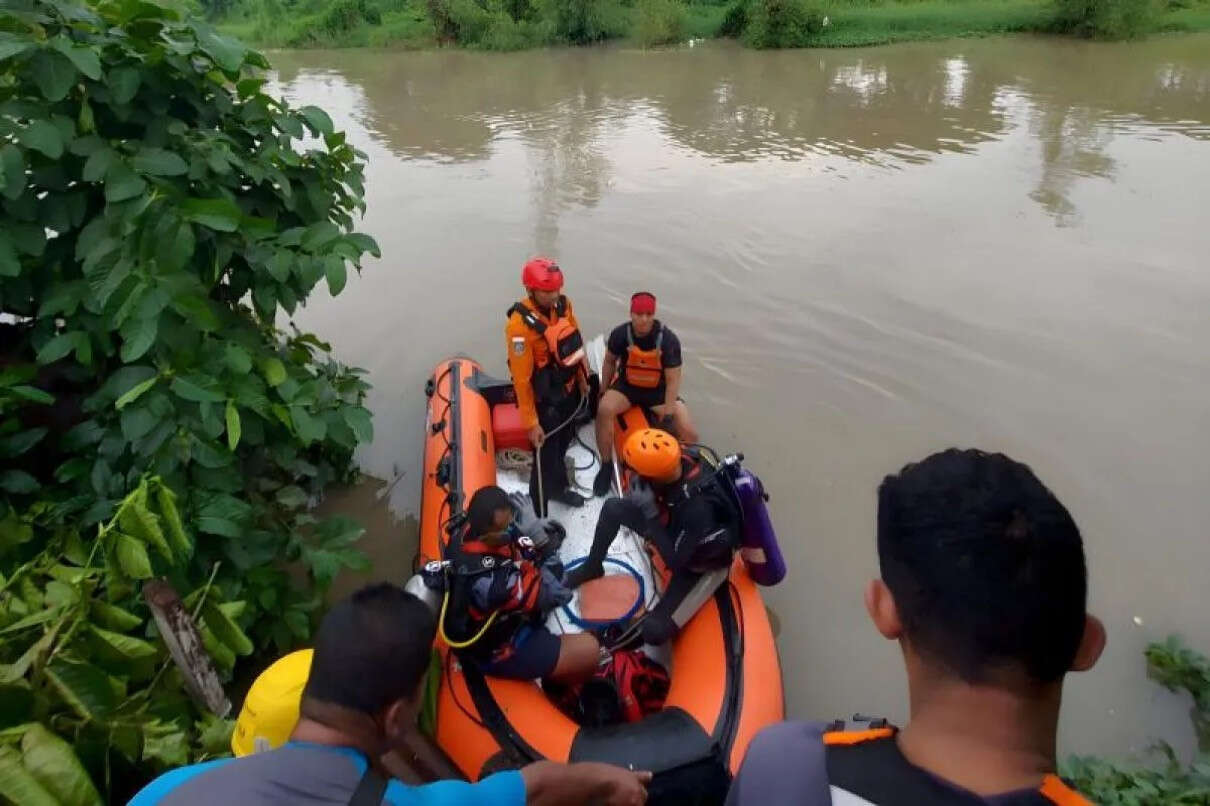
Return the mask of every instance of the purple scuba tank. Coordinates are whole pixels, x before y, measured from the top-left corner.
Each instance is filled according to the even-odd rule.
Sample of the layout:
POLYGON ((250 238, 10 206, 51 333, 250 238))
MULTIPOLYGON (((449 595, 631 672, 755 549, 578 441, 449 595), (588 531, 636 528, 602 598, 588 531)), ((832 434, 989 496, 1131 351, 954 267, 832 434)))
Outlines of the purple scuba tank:
POLYGON ((760 479, 746 469, 741 469, 734 479, 743 512, 743 530, 741 555, 754 581, 763 586, 777 585, 784 577, 787 571, 766 506, 766 497, 760 479))

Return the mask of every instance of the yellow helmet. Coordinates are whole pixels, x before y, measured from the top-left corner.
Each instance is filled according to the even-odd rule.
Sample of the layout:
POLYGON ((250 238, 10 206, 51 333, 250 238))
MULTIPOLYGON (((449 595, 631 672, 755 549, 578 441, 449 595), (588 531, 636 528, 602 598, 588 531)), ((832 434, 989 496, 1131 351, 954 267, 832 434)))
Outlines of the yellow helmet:
POLYGON ((287 741, 298 721, 302 691, 308 677, 313 654, 313 649, 302 649, 289 654, 277 660, 256 678, 247 694, 233 732, 231 742, 232 752, 238 757, 279 747, 287 741))

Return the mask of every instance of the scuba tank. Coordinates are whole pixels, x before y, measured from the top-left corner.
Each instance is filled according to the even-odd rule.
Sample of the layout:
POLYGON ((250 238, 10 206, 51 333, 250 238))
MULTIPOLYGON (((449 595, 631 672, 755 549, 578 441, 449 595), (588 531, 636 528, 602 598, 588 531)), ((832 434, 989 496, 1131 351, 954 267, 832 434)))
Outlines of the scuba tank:
POLYGON ((766 505, 767 495, 759 478, 746 469, 741 468, 734 478, 735 489, 738 493, 743 513, 743 527, 741 555, 753 580, 763 586, 777 585, 784 578, 787 570, 766 505))
POLYGON ((408 579, 404 586, 404 590, 420 599, 429 609, 436 617, 441 610, 442 598, 446 586, 445 573, 447 564, 440 561, 431 561, 425 565, 421 572, 415 574, 408 579))

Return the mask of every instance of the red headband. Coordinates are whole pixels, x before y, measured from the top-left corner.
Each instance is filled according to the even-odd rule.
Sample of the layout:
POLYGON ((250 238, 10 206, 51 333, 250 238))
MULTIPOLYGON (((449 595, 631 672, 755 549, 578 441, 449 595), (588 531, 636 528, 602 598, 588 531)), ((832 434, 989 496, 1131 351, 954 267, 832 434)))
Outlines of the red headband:
POLYGON ((638 314, 654 314, 656 310, 656 299, 654 295, 649 292, 639 292, 632 295, 631 301, 630 312, 638 314))

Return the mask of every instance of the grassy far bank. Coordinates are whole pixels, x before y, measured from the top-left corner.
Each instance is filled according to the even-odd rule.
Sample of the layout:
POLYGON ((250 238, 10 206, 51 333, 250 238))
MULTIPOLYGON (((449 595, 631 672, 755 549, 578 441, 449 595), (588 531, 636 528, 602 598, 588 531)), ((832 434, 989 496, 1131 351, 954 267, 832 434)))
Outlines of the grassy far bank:
POLYGON ((1120 39, 1160 32, 1210 31, 1210 0, 693 0, 356 0, 201 0, 205 11, 225 32, 266 47, 392 47, 418 49, 452 45, 489 50, 514 50, 618 39, 645 47, 716 37, 736 37, 748 46, 760 48, 864 46, 911 40, 980 36, 1019 32, 1066 33, 1086 37, 1120 39))

